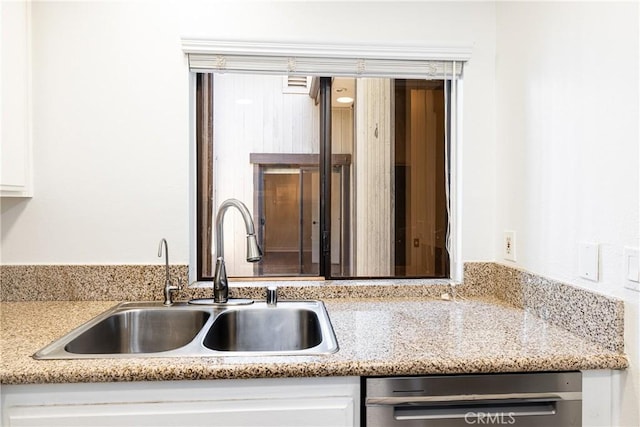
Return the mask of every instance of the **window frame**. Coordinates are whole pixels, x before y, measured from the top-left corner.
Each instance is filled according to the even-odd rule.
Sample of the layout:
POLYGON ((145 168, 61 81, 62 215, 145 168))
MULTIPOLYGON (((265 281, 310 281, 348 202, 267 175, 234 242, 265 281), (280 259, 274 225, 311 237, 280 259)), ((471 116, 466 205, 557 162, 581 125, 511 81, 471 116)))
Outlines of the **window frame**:
MULTIPOLYGON (((461 242, 461 179, 460 175, 462 158, 462 101, 463 85, 461 64, 469 60, 471 56, 471 47, 430 47, 390 45, 320 45, 281 43, 237 42, 206 40, 182 39, 183 50, 189 59, 194 55, 216 55, 216 64, 223 67, 211 71, 224 72, 225 56, 232 59, 234 55, 243 55, 244 59, 253 57, 258 65, 266 57, 287 57, 288 74, 297 74, 295 57, 316 59, 320 65, 324 59, 329 63, 336 58, 344 59, 355 58, 358 71, 364 70, 367 59, 380 70, 384 70, 385 63, 420 61, 442 61, 445 66, 433 72, 447 72, 446 62, 451 62, 450 73, 455 76, 449 81, 456 82, 450 92, 449 113, 448 159, 449 167, 449 236, 450 280, 462 281, 461 242), (460 78, 456 64, 460 64, 460 78)), ((200 74, 190 65, 189 72, 189 96, 190 184, 190 251, 189 276, 190 282, 208 281, 212 278, 201 276, 201 260, 202 235, 198 234, 199 229, 205 229, 205 234, 212 234, 213 210, 212 204, 208 203, 208 215, 204 215, 198 191, 202 188, 202 178, 198 163, 203 147, 198 146, 199 135, 208 134, 212 139, 212 122, 206 127, 199 129, 197 117, 203 113, 197 109, 199 97, 206 94, 197 94, 197 79, 200 74)), ((330 199, 330 181, 322 178, 322 173, 331 175, 331 128, 330 77, 321 77, 320 81, 327 79, 320 87, 320 91, 327 90, 329 96, 319 97, 329 101, 320 106, 321 124, 328 129, 321 129, 320 158, 328 157, 321 164, 321 181, 327 188, 321 189, 321 195, 330 199), (323 143, 323 137, 329 138, 329 144, 323 143), (322 114, 328 114, 327 120, 322 120, 322 114)), ((377 71, 376 77, 405 78, 419 78, 411 68, 402 72, 393 72, 385 76, 383 71, 377 71)), ((321 240, 326 242, 330 235, 330 223, 324 224, 330 213, 325 212, 320 218, 321 240)), ((326 271, 322 264, 330 261, 330 245, 321 244, 320 271, 326 271)), ((332 76, 366 77, 366 73, 334 72, 332 76)), ((206 95, 213 97, 213 73, 203 74, 211 77, 211 86, 206 95)), ((321 200, 320 208, 328 211, 330 204, 321 200)), ((358 279, 386 279, 382 277, 358 277, 358 279)), ((393 277, 394 280, 412 280, 416 278, 393 277)), ((280 71, 264 70, 268 73, 280 75, 280 71)), ((305 75, 320 75, 323 73, 310 73, 306 70, 305 75)), ((350 279, 345 276, 335 279, 350 279)))

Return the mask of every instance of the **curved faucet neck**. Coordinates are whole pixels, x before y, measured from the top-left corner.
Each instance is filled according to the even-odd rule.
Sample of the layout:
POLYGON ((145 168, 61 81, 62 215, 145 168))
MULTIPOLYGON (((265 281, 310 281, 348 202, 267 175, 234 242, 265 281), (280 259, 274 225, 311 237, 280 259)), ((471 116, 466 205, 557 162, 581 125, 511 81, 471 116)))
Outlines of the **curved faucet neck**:
POLYGON ((166 238, 162 238, 159 243, 158 252, 158 257, 162 257, 163 246, 164 246, 165 260, 165 270, 166 282, 170 282, 169 262, 169 258, 168 245, 166 238))
POLYGON ((241 213, 246 229, 247 235, 255 235, 255 230, 252 218, 250 213, 246 206, 240 201, 236 199, 226 199, 220 206, 216 218, 216 232, 215 236, 216 244, 216 258, 224 258, 224 247, 223 224, 224 216, 227 210, 231 207, 235 207, 241 213))

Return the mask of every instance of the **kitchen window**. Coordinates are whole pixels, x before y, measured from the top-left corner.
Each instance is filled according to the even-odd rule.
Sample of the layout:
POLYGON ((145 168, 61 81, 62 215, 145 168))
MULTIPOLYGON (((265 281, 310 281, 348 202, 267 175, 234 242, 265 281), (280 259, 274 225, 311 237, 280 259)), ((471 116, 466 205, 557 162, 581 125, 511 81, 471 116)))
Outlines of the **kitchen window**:
POLYGON ((297 60, 286 59, 287 75, 271 69, 274 58, 246 57, 241 61, 233 55, 189 54, 190 68, 194 72, 196 171, 196 279, 209 281, 213 273, 213 223, 218 205, 228 198, 239 198, 250 208, 264 256, 260 264, 245 263, 245 231, 239 215, 228 215, 225 224, 225 260, 230 277, 382 278, 454 278, 459 267, 456 256, 457 226, 455 135, 459 122, 456 118, 462 68, 460 61, 427 61, 420 72, 402 67, 406 63, 369 63, 370 75, 362 72, 367 66, 358 59, 352 72, 323 70, 298 75, 297 60))

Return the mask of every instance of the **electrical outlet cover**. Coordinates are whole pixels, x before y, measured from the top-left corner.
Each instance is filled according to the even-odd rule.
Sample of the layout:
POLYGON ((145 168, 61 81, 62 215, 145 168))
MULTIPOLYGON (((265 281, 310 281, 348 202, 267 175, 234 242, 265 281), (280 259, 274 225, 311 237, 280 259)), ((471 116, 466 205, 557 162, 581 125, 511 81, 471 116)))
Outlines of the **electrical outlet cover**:
POLYGON ((504 233, 503 246, 503 259, 516 262, 516 236, 515 231, 507 231, 507 229, 504 233))

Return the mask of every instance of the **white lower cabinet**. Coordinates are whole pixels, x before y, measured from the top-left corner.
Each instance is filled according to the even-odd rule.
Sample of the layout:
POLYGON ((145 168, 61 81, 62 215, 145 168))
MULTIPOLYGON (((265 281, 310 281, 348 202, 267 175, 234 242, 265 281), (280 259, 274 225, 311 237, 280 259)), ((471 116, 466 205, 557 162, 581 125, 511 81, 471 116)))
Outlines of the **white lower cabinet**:
MULTIPOLYGON (((360 425, 360 377, 306 378, 149 382, 23 385, 4 386, 0 389, 1 405, 0 419, 2 427, 40 427, 155 426, 261 426, 332 427, 360 425)), ((615 392, 619 373, 609 370, 583 371, 583 426, 620 425, 617 421, 615 402, 619 399, 615 392)))
POLYGON ((329 377, 325 378, 297 378, 199 381, 63 384, 2 386, 2 425, 7 427, 64 426, 236 426, 359 426, 359 411, 360 385, 358 377, 329 377))
POLYGON ((616 405, 616 389, 615 382, 620 372, 606 369, 604 370, 590 370, 582 371, 582 415, 583 427, 620 426, 624 424, 619 423, 616 405))

